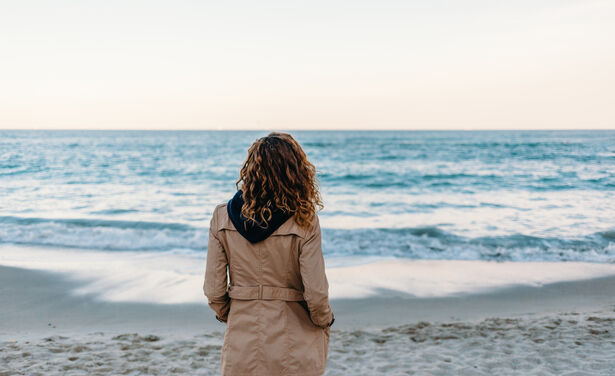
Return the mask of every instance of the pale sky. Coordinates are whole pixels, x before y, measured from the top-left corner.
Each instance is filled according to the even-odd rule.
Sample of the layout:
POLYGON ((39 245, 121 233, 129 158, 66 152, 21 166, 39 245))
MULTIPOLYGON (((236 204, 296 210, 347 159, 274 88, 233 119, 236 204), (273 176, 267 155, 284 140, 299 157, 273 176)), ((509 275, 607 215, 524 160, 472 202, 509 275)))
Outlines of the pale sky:
POLYGON ((572 128, 615 129, 615 1, 572 0, 460 1, 349 1, 188 1, 0 0, 0 129, 76 128, 83 129, 567 129, 572 128))

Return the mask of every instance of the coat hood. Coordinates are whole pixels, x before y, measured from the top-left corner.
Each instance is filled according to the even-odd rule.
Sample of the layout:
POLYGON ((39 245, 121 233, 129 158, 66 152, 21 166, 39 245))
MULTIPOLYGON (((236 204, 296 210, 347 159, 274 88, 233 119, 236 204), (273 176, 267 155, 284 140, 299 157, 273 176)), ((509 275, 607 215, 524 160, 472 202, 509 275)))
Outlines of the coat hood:
POLYGON ((292 215, 278 209, 272 211, 272 217, 267 227, 263 227, 241 214, 241 209, 244 203, 241 190, 238 190, 232 199, 228 201, 227 207, 228 215, 236 230, 245 238, 252 243, 255 243, 263 240, 267 238, 289 219, 292 215))

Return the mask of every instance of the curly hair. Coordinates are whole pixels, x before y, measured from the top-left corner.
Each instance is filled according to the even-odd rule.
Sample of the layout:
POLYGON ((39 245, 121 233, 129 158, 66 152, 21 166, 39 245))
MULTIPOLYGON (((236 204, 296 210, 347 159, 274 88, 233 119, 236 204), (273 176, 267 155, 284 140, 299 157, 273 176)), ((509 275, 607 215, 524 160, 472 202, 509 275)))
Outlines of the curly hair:
POLYGON ((266 228, 272 216, 272 209, 278 209, 293 215, 298 225, 305 228, 310 228, 316 212, 324 207, 319 192, 315 166, 309 162, 306 155, 299 144, 290 134, 278 132, 272 132, 268 136, 260 138, 249 148, 248 155, 240 171, 240 176, 236 183, 237 190, 241 187, 244 204, 241 210, 242 215, 266 228))

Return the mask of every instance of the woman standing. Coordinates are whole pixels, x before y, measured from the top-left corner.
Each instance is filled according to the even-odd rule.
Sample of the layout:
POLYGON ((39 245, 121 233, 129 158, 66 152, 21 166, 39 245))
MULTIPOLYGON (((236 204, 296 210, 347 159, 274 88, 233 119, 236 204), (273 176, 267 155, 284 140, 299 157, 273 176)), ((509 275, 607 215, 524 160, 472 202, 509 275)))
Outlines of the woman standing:
POLYGON ((221 358, 221 374, 226 375, 322 375, 325 371, 329 340, 329 329, 334 320, 328 297, 328 287, 321 246, 321 231, 316 210, 322 206, 315 175, 315 167, 308 160, 300 145, 287 133, 272 133, 265 137, 258 139, 250 148, 236 184, 238 191, 230 201, 215 208, 210 225, 204 291, 218 320, 227 324, 221 358))

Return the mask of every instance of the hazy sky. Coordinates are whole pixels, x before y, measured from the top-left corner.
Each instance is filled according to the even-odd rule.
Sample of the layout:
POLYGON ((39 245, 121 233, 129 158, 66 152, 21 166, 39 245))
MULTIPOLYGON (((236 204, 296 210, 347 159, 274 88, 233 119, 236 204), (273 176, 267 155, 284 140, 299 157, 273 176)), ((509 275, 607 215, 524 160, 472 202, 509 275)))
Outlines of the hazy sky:
POLYGON ((0 0, 0 128, 191 129, 386 129, 464 129, 615 128, 615 1, 567 0, 463 1, 334 1, 186 1, 0 0))

